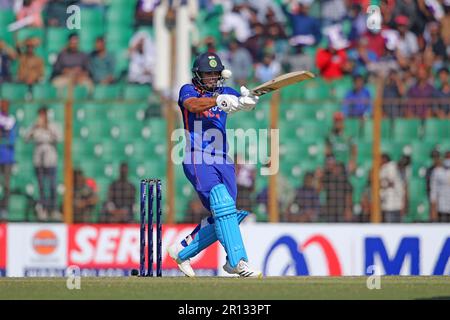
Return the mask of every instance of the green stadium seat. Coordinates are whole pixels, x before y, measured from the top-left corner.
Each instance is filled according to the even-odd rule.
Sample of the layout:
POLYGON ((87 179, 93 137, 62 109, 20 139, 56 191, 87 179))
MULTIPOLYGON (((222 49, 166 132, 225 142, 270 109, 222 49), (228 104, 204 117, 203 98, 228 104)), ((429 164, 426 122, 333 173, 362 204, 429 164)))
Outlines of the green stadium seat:
POLYGON ((5 99, 12 101, 22 101, 27 99, 28 92, 28 88, 27 85, 23 84, 13 83, 4 83, 2 84, 1 85, 1 91, 0 96, 5 99))
POLYGON ((410 142, 411 140, 415 140, 420 138, 420 129, 421 124, 419 119, 396 119, 393 129, 393 140, 400 142, 410 142))
POLYGON ((142 139, 142 123, 135 120, 133 121, 125 121, 113 123, 111 131, 113 137, 119 141, 131 143, 137 139, 142 139))
POLYGON ((151 87, 147 85, 145 85, 129 84, 125 86, 124 91, 124 99, 127 100, 143 100, 148 98, 152 91, 151 87))
POLYGON ((82 138, 89 139, 97 139, 95 140, 104 139, 111 139, 111 128, 109 123, 98 121, 90 121, 85 123, 81 124, 74 125, 74 135, 82 138))
POLYGON ((406 142, 390 141, 382 141, 381 144, 381 149, 382 153, 386 153, 390 156, 392 160, 398 161, 401 157, 401 156, 405 154, 404 149, 407 144, 406 142))
POLYGON ((11 47, 13 47, 17 44, 15 44, 14 36, 13 32, 9 32, 6 27, 4 28, 0 27, 0 39, 4 42, 11 47))
POLYGON ((372 144, 367 142, 368 141, 360 140, 355 140, 355 141, 357 148, 357 162, 358 164, 362 164, 370 162, 373 160, 373 149, 372 151, 373 146, 372 144))
POLYGON ((303 98, 307 101, 315 101, 326 100, 330 98, 331 96, 332 89, 331 85, 327 82, 321 80, 321 78, 316 78, 316 79, 305 84, 301 89, 297 87, 298 89, 303 91, 303 98))
POLYGON ((45 100, 45 101, 49 100, 53 100, 57 98, 57 91, 55 87, 54 87, 49 83, 44 83, 40 84, 37 84, 33 86, 32 91, 33 100, 45 100))
POLYGON ((292 103, 290 106, 289 110, 287 110, 284 114, 286 120, 289 121, 293 121, 295 122, 305 120, 312 120, 316 119, 316 110, 315 106, 310 105, 302 103, 292 103))
POLYGON ((93 158, 84 159, 80 162, 74 164, 74 167, 79 168, 82 170, 85 175, 89 177, 100 178, 105 176, 105 164, 101 161, 99 159, 93 158))
POLYGON ((449 120, 439 119, 426 119, 424 125, 424 140, 429 143, 429 142, 434 143, 438 142, 442 140, 450 139, 450 124, 449 120))
POLYGON ((82 7, 80 12, 81 14, 80 18, 82 27, 87 29, 98 26, 102 26, 104 23, 104 16, 102 10, 99 10, 94 8, 82 7))
POLYGON ((99 117, 105 119, 107 113, 110 109, 115 107, 115 105, 108 102, 97 101, 91 100, 86 101, 78 102, 74 104, 74 114, 78 120, 82 121, 91 119, 95 119, 99 117))
POLYGON ((89 29, 89 31, 86 31, 80 32, 79 45, 80 50, 87 53, 94 51, 95 47, 95 42, 98 37, 103 36, 104 32, 104 30, 102 27, 98 28, 99 27, 94 27, 93 29, 89 29))
POLYGON ((14 193, 10 195, 9 204, 8 221, 13 222, 21 222, 26 221, 29 216, 31 203, 30 198, 23 194, 18 194, 14 193))
POLYGON ((56 104, 49 104, 47 105, 48 109, 49 118, 61 124, 65 123, 64 122, 65 109, 65 105, 62 103, 58 103, 56 104))
POLYGON ((405 218, 406 222, 425 222, 429 221, 429 216, 430 206, 428 200, 424 198, 419 199, 415 197, 414 198, 410 198, 409 205, 409 210, 408 214, 405 218))
POLYGON ((74 162, 81 162, 87 159, 96 157, 95 156, 95 147, 96 143, 92 141, 87 140, 74 137, 72 143, 72 155, 74 162))
POLYGON ((113 25, 131 26, 133 26, 132 25, 134 21, 134 7, 130 7, 129 5, 127 6, 111 6, 107 11, 106 16, 107 24, 110 25, 115 24, 113 25))
POLYGON ((358 119, 345 119, 344 128, 344 133, 348 136, 352 137, 354 139, 360 137, 361 127, 361 121, 358 119))
POLYGON ((94 150, 96 156, 101 158, 106 161, 121 161, 126 159, 125 148, 127 143, 116 140, 110 139, 105 139, 95 145, 94 150))
POLYGON ((337 80, 336 80, 331 84, 334 90, 334 96, 337 100, 342 102, 348 92, 352 89, 353 85, 351 77, 347 76, 337 80))
POLYGON ((98 86, 97 84, 94 90, 93 97, 94 100, 115 100, 119 99, 121 93, 120 91, 120 87, 117 85, 103 85, 99 84, 98 86))
POLYGON ((431 152, 435 147, 435 144, 431 143, 429 143, 419 140, 415 140, 410 143, 412 163, 413 162, 419 163, 423 164, 429 161, 431 152))
MULTIPOLYGON (((373 139, 373 120, 371 119, 366 119, 364 123, 363 132, 363 136, 364 140, 368 141, 372 141, 373 139)), ((382 120, 381 125, 381 138, 384 139, 392 139, 391 128, 391 121, 389 120, 382 120)))
POLYGON ((18 42, 22 42, 29 38, 36 38, 40 39, 41 45, 43 45, 45 36, 45 29, 41 28, 34 28, 26 27, 17 31, 17 40, 18 42))
POLYGON ((71 32, 72 31, 66 28, 50 27, 48 28, 47 27, 46 42, 47 51, 49 52, 58 53, 67 45, 68 41, 68 37, 71 32))
POLYGON ((150 140, 155 141, 159 141, 162 135, 165 135, 166 130, 167 126, 166 122, 164 118, 151 118, 148 122, 148 136, 150 140))
POLYGON ((30 126, 36 121, 38 114, 38 110, 41 106, 41 104, 35 103, 24 103, 26 104, 21 104, 16 108, 15 109, 14 113, 18 122, 19 122, 20 127, 27 129, 30 126))
POLYGON ((353 195, 352 195, 354 204, 355 203, 360 203, 361 201, 362 195, 367 186, 368 177, 366 176, 361 177, 353 176, 350 179, 351 184, 353 188, 353 195))
MULTIPOLYGON (((73 97, 74 101, 80 101, 88 99, 89 93, 88 88, 84 86, 80 85, 76 85, 73 89, 73 97)), ((68 99, 68 89, 67 87, 63 87, 62 89, 58 91, 58 98, 63 99, 68 99)))
POLYGON ((297 125, 296 132, 296 136, 301 139, 305 141, 316 141, 322 139, 324 139, 328 132, 327 133, 326 127, 323 126, 320 122, 313 120, 306 120, 299 122, 297 125))
POLYGON ((281 90, 280 96, 281 98, 281 102, 288 102, 294 100, 300 100, 303 96, 303 91, 301 90, 299 90, 299 88, 295 86, 287 86, 281 90))
POLYGON ((0 29, 6 29, 9 24, 14 22, 16 17, 15 18, 15 14, 13 10, 0 10, 0 29))
MULTIPOLYGON (((129 58, 127 53, 127 49, 122 48, 121 50, 111 51, 110 53, 115 56, 114 57, 115 64, 114 68, 114 73, 115 77, 119 78, 125 74, 128 68, 129 62, 129 58)), ((107 44, 107 50, 109 51, 110 49, 109 44, 107 44)))

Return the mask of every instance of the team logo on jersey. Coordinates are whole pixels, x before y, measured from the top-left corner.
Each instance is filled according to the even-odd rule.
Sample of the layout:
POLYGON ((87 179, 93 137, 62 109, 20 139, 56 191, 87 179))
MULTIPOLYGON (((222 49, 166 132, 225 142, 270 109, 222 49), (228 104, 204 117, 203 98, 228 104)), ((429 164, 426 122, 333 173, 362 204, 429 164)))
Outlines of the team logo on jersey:
POLYGON ((215 60, 210 60, 209 63, 210 66, 214 68, 217 66, 217 61, 215 60))

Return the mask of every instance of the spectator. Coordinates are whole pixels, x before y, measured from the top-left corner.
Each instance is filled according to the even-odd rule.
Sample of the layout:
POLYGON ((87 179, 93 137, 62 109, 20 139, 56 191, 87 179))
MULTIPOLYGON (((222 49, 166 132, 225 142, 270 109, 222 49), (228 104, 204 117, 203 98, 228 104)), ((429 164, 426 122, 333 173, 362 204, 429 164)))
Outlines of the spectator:
POLYGON ((57 208, 56 188, 57 188, 56 178, 58 159, 56 144, 62 140, 62 133, 58 125, 50 121, 49 122, 47 108, 44 106, 38 110, 38 118, 35 124, 25 133, 25 141, 32 141, 35 145, 33 157, 33 162, 39 186, 39 200, 37 208, 37 214, 39 221, 46 221, 50 212, 52 220, 61 220, 61 215, 57 208))
POLYGON ((362 192, 360 203, 361 209, 361 213, 358 218, 356 222, 365 223, 370 222, 371 213, 372 205, 372 199, 371 178, 371 174, 369 174, 368 177, 367 182, 362 192))
POLYGON ((353 138, 345 133, 345 128, 344 115, 340 112, 336 112, 333 117, 333 127, 331 132, 326 139, 325 154, 326 157, 333 157, 337 161, 346 164, 350 172, 353 172, 356 168, 357 147, 353 140, 353 138))
POLYGON ((340 24, 344 19, 347 14, 348 10, 344 1, 345 0, 326 0, 321 2, 321 16, 322 22, 324 27, 334 24, 340 24))
POLYGON ((446 46, 443 40, 440 36, 440 30, 439 23, 435 22, 428 23, 428 32, 424 35, 427 42, 426 50, 431 51, 434 57, 434 61, 433 64, 437 66, 441 66, 448 60, 448 56, 446 50, 446 46))
POLYGON ((130 41, 129 53, 130 59, 128 73, 128 81, 132 83, 144 84, 148 83, 148 84, 152 83, 153 77, 153 73, 155 66, 155 51, 154 44, 152 39, 148 33, 144 31, 138 31, 132 38, 130 41))
POLYGON ((444 67, 439 70, 438 74, 440 82, 440 86, 437 90, 437 97, 439 100, 436 108, 434 114, 438 117, 442 119, 449 118, 450 116, 450 88, 449 69, 446 67, 444 67))
POLYGON ((293 47, 288 48, 288 52, 282 61, 283 67, 290 71, 301 70, 312 70, 315 66, 315 57, 305 53, 303 46, 299 46, 295 48, 293 47))
POLYGON ((348 53, 348 57, 352 64, 352 72, 354 75, 361 74, 361 75, 365 74, 369 71, 370 72, 375 72, 377 65, 376 63, 378 59, 376 53, 368 49, 368 44, 366 38, 362 38, 357 44, 355 49, 350 50, 348 53))
POLYGON ((220 26, 220 31, 224 37, 228 37, 230 34, 234 34, 234 36, 241 44, 247 41, 251 35, 251 30, 248 21, 244 15, 243 12, 244 3, 239 5, 234 5, 231 11, 227 11, 223 14, 220 26))
POLYGON ((253 65, 251 56, 247 49, 239 44, 237 40, 232 40, 229 45, 229 51, 225 59, 228 62, 227 65, 232 72, 234 81, 238 87, 246 84, 252 72, 253 65))
POLYGON ((253 28, 253 33, 246 41, 244 45, 247 49, 251 55, 254 63, 262 61, 263 55, 264 54, 263 50, 260 49, 264 47, 265 42, 264 31, 264 26, 261 24, 256 24, 253 28))
POLYGON ((425 25, 425 21, 423 9, 422 7, 418 5, 418 1, 412 0, 396 0, 392 15, 395 19, 395 23, 398 24, 397 19, 399 16, 408 17, 408 25, 413 33, 418 35, 423 33, 425 25), (410 25, 409 21, 413 22, 410 25))
POLYGON ((309 4, 304 2, 293 3, 289 9, 284 5, 282 5, 283 12, 284 12, 290 21, 292 31, 292 35, 289 41, 290 45, 293 46, 303 45, 314 46, 320 43, 322 35, 320 27, 320 23, 318 19, 309 15, 309 4))
POLYGON ((446 46, 450 46, 450 2, 446 1, 444 4, 445 12, 445 16, 440 20, 441 28, 441 37, 443 40, 446 46))
POLYGON ((316 222, 319 216, 320 212, 320 201, 319 194, 314 183, 314 174, 310 172, 307 172, 304 177, 303 186, 299 187, 296 191, 294 201, 290 205, 287 210, 285 214, 285 222, 316 222))
MULTIPOLYGON (((359 41, 364 34, 366 33, 367 29, 367 17, 360 3, 354 3, 351 5, 349 19, 350 17, 351 28, 350 33, 348 37, 350 41, 354 42, 355 41, 359 41)), ((366 43, 367 43, 367 39, 364 39, 366 43)))
POLYGON ((270 80, 274 78, 280 74, 281 70, 281 64, 275 59, 274 55, 268 54, 266 54, 262 62, 257 64, 255 70, 255 77, 258 82, 262 83, 270 80))
POLYGON ((316 64, 322 77, 327 80, 332 80, 341 78, 343 75, 351 70, 351 65, 349 64, 347 55, 344 49, 345 45, 341 43, 329 39, 327 48, 321 48, 317 50, 316 59, 316 64))
POLYGON ((401 222, 403 216, 405 212, 405 186, 400 175, 397 165, 387 154, 383 154, 381 159, 380 178, 380 193, 381 209, 383 218, 383 222, 392 223, 401 222))
POLYGON ((405 58, 410 58, 418 52, 419 48, 417 38, 415 34, 409 31, 409 27, 410 21, 407 16, 398 16, 395 20, 397 28, 398 34, 397 45, 397 49, 400 55, 405 58))
POLYGON ((408 100, 408 104, 405 109, 405 116, 409 118, 414 117, 422 118, 423 119, 429 117, 432 113, 432 101, 428 100, 435 95, 436 91, 433 85, 429 83, 429 72, 426 66, 423 65, 418 68, 416 78, 417 76, 417 80, 416 84, 409 89, 407 94, 408 100))
POLYGON ((16 58, 16 54, 15 50, 8 46, 5 42, 0 39, 0 84, 4 82, 8 82, 12 81, 11 72, 10 73, 11 61, 16 58))
POLYGON ((343 164, 335 161, 337 160, 333 157, 327 157, 324 171, 318 168, 316 175, 319 181, 319 191, 325 191, 325 205, 321 211, 321 216, 319 220, 322 222, 350 222, 353 220, 352 205, 352 186, 350 183, 343 164))
POLYGON ((281 22, 285 22, 285 17, 279 5, 271 0, 248 0, 250 6, 256 10, 257 14, 258 20, 266 24, 269 20, 269 15, 272 16, 276 20, 281 22))
POLYGON ((138 0, 136 4, 135 17, 135 19, 136 25, 141 26, 149 26, 153 25, 153 21, 154 11, 155 10, 157 5, 158 5, 158 1, 154 0, 138 0))
POLYGON ((74 208, 73 212, 74 216, 74 223, 88 223, 93 221, 93 212, 97 203, 98 198, 94 190, 86 183, 86 179, 83 174, 82 170, 74 170, 73 174, 74 180, 74 187, 73 202, 74 208))
POLYGON ((4 221, 7 220, 8 214, 10 190, 10 180, 12 167, 15 162, 15 155, 14 146, 17 135, 17 127, 16 120, 13 115, 9 115, 9 102, 6 100, 0 100, 0 170, 1 184, 3 191, 3 196, 0 200, 0 221, 4 221))
POLYGON ((404 95, 406 91, 406 87, 402 80, 400 73, 394 70, 391 70, 385 83, 383 93, 383 113, 384 117, 393 118, 397 118, 402 116, 401 99, 404 95))
POLYGON ((78 0, 53 0, 48 2, 44 11, 44 16, 46 16, 46 25, 52 27, 66 27, 67 11, 67 7, 78 2, 78 0))
POLYGON ((19 9, 17 13, 17 20, 29 20, 27 24, 28 27, 43 28, 44 24, 42 17, 42 12, 46 4, 47 0, 23 0, 23 4, 19 9))
POLYGON ((128 179, 128 165, 125 163, 121 163, 120 168, 120 172, 118 180, 114 181, 109 187, 107 200, 104 206, 103 215, 100 220, 101 222, 114 223, 129 223, 133 221, 133 209, 135 201, 136 191, 135 187, 128 179))
POLYGON ((371 96, 369 90, 365 86, 365 78, 361 75, 354 75, 353 78, 353 88, 345 96, 342 111, 345 117, 354 118, 363 118, 371 115, 372 111, 371 100, 371 96))
POLYGON ((184 222, 187 223, 197 223, 203 219, 207 217, 209 217, 210 213, 205 208, 202 203, 197 194, 195 194, 189 202, 188 205, 188 210, 185 216, 184 222))
POLYGON ((71 34, 68 39, 68 46, 59 53, 53 68, 52 82, 58 89, 66 86, 73 81, 74 85, 82 85, 86 87, 92 92, 93 84, 89 74, 89 55, 79 51, 79 37, 75 34, 71 34))
POLYGON ((90 60, 90 71, 92 78, 95 83, 107 84, 111 84, 114 80, 114 68, 115 64, 114 57, 110 53, 106 51, 105 40, 103 37, 97 37, 95 44, 95 50, 91 53, 90 60))
POLYGON ((386 47, 385 43, 386 41, 381 32, 379 32, 373 29, 368 29, 366 33, 362 36, 361 40, 365 39, 364 40, 367 44, 367 48, 368 50, 373 52, 377 55, 377 59, 379 59, 385 55, 385 51, 386 47))
POLYGON ((277 20, 277 18, 273 10, 268 10, 266 16, 265 31, 265 35, 266 39, 271 39, 274 43, 274 51, 277 55, 283 57, 287 52, 289 46, 287 40, 286 42, 287 36, 285 30, 284 25, 277 20))
POLYGON ((437 167, 433 172, 431 176, 431 188, 430 193, 431 207, 430 218, 432 222, 441 222, 450 223, 450 151, 446 151, 442 164, 442 166, 437 167))
POLYGON ((236 172, 237 194, 236 206, 238 209, 245 210, 249 212, 253 212, 253 199, 252 195, 255 190, 256 170, 255 166, 252 164, 247 164, 238 156, 235 161, 236 172))
POLYGON ((30 38, 25 41, 25 52, 20 55, 18 61, 19 59, 18 78, 17 76, 18 81, 26 84, 31 85, 35 84, 43 79, 44 73, 44 62, 42 58, 38 56, 34 53, 34 49, 37 44, 39 40, 37 39, 30 38))
MULTIPOLYGON (((295 195, 294 194, 293 189, 286 177, 279 172, 277 177, 278 205, 278 209, 280 213, 286 212, 287 208, 292 202, 295 195)), ((268 186, 266 186, 260 190, 256 196, 256 202, 259 208, 259 212, 264 211, 268 213, 269 190, 268 186)), ((261 170, 266 171, 266 175, 269 175, 271 165, 270 161, 262 167, 261 170)), ((266 219, 267 222, 267 216, 266 219)))
POLYGON ((426 190, 428 198, 430 201, 431 183, 431 178, 436 168, 440 167, 442 163, 441 159, 441 155, 439 151, 435 149, 431 152, 430 156, 432 160, 432 162, 431 166, 426 169, 426 173, 425 177, 426 181, 426 190))

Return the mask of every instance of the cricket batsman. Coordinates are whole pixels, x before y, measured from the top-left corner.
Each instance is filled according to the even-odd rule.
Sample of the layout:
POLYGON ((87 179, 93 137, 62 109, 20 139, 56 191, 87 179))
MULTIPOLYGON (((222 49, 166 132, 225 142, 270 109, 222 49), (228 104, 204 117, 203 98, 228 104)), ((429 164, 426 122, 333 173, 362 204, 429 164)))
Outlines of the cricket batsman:
POLYGON ((193 76, 191 84, 186 84, 180 89, 178 102, 182 115, 185 131, 188 135, 183 162, 184 173, 195 189, 203 205, 212 215, 203 219, 185 239, 169 246, 168 253, 177 263, 179 268, 186 276, 193 277, 195 274, 190 264, 190 259, 218 240, 225 249, 227 256, 227 261, 223 267, 226 272, 244 277, 262 277, 261 271, 254 270, 248 264, 248 259, 239 226, 240 222, 249 214, 245 211, 236 210, 237 187, 235 177, 235 169, 231 157, 227 157, 226 124, 227 115, 235 112, 253 110, 258 101, 258 97, 251 95, 249 90, 243 86, 240 93, 229 87, 223 86, 224 81, 229 75, 229 71, 225 69, 220 59, 216 54, 207 52, 196 57, 192 70, 193 76), (210 135, 215 137, 214 142, 209 140, 210 135))

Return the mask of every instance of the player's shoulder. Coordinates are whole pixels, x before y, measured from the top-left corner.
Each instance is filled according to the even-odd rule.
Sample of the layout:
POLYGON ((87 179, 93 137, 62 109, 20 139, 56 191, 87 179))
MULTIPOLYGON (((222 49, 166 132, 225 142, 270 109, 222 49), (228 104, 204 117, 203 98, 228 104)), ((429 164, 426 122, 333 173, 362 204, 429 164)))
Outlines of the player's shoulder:
POLYGON ((184 84, 180 89, 180 92, 191 91, 195 91, 195 86, 191 83, 186 83, 188 84, 184 84))
POLYGON ((240 96, 240 93, 238 91, 231 87, 225 86, 222 89, 222 93, 225 94, 231 94, 233 95, 240 96))

